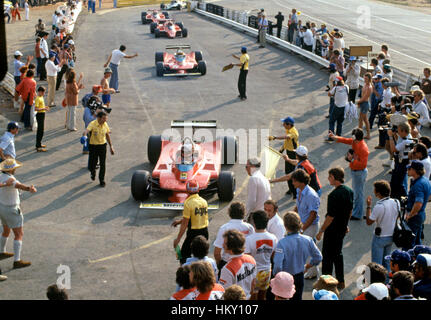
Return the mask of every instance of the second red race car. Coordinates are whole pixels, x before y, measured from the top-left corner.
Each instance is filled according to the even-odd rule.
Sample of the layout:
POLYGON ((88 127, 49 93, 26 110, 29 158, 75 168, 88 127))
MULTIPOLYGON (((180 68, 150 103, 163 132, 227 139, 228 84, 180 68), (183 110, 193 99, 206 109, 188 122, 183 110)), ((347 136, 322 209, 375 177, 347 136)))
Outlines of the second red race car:
MULTIPOLYGON (((151 193, 167 193, 169 204, 148 207, 156 208, 179 209, 175 204, 182 205, 188 196, 186 186, 187 182, 193 180, 198 182, 200 195, 217 193, 220 201, 230 201, 234 198, 236 184, 234 173, 230 171, 221 171, 222 164, 232 165, 238 161, 238 139, 233 136, 224 136, 217 138, 213 141, 206 141, 201 137, 199 141, 194 139, 195 133, 190 137, 184 137, 180 142, 172 141, 172 138, 165 138, 159 135, 150 136, 148 141, 147 150, 149 160, 155 166, 152 173, 144 170, 138 170, 134 172, 131 182, 131 190, 134 200, 143 201, 148 199, 151 193)), ((194 129, 201 128, 208 130, 216 127, 216 121, 183 121, 172 121, 171 128, 190 128, 194 129)))
POLYGON ((176 53, 162 52, 156 52, 155 56, 155 60, 157 76, 176 76, 199 75, 206 75, 206 63, 203 59, 201 51, 192 51, 190 45, 179 45, 177 46, 166 46, 166 50, 176 50, 176 53), (185 48, 190 50, 187 54, 184 52, 185 48))
POLYGON ((169 13, 165 11, 161 12, 159 10, 153 9, 155 10, 141 12, 141 20, 142 24, 149 24, 153 22, 157 23, 160 20, 164 20, 169 19, 169 13))
MULTIPOLYGON (((155 38, 160 38, 158 37, 164 36, 170 38, 183 37, 183 38, 187 37, 188 33, 187 29, 183 26, 182 22, 177 22, 175 23, 173 19, 170 19, 166 20, 161 20, 157 23, 155 28, 154 31, 155 38)), ((149 26, 151 27, 153 23, 149 26)))

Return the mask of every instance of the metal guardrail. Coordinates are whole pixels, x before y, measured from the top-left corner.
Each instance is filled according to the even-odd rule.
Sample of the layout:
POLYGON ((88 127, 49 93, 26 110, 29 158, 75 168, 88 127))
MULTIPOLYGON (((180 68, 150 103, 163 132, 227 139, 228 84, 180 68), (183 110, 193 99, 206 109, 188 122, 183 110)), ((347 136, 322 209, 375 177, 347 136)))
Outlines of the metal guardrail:
MULTIPOLYGON (((232 10, 204 2, 199 2, 194 10, 195 12, 228 25, 256 37, 259 32, 254 28, 256 23, 256 16, 248 16, 245 11, 240 11, 232 10)), ((296 53, 324 67, 329 67, 329 61, 323 58, 318 55, 303 49, 286 41, 287 32, 287 28, 283 25, 281 32, 280 38, 268 34, 265 41, 276 45, 283 49, 296 53)), ((414 82, 420 80, 417 78, 419 77, 392 66, 393 74, 393 81, 401 84, 400 90, 404 91, 408 91, 413 83, 414 82)), ((362 77, 360 80, 360 85, 362 86, 364 82, 362 77)), ((346 61, 348 61, 349 54, 347 50, 347 57, 346 61)))
POLYGON ((14 96, 15 90, 15 83, 13 75, 11 73, 7 72, 4 79, 0 82, 0 86, 13 96, 14 96))

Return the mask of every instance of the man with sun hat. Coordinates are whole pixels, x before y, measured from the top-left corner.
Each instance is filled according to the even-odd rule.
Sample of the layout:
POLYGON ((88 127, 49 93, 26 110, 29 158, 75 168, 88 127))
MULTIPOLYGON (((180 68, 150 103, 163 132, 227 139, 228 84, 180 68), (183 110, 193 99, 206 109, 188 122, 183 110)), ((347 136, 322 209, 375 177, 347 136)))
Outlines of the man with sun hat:
POLYGON ((21 260, 21 253, 23 234, 23 223, 24 221, 22 211, 20 207, 20 190, 28 191, 32 193, 38 192, 33 185, 27 186, 19 182, 14 176, 15 170, 23 165, 20 162, 12 158, 8 158, 0 163, 0 218, 3 228, 3 232, 0 241, 0 259, 5 259, 14 256, 13 269, 31 266, 31 262, 21 260), (6 252, 6 244, 12 228, 15 237, 13 245, 14 249, 14 253, 10 253, 6 252))

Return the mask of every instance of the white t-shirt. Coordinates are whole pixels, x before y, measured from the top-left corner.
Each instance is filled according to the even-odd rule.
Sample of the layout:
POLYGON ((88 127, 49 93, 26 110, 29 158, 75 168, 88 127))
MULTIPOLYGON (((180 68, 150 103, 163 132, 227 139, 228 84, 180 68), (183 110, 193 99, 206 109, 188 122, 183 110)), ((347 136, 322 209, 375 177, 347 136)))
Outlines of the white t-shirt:
POLYGON ((125 56, 126 56, 126 54, 118 49, 116 49, 112 51, 111 59, 111 63, 116 64, 114 65, 118 65, 120 64, 120 60, 125 56))
POLYGON ((391 99, 394 95, 390 87, 384 89, 382 96, 382 100, 380 104, 382 108, 387 108, 386 105, 391 105, 391 99))
POLYGON ((388 197, 378 201, 372 211, 370 218, 371 220, 376 221, 376 227, 381 227, 381 233, 379 237, 388 237, 393 235, 394 230, 396 221, 398 214, 398 205, 395 200, 388 197))
POLYGON ((344 107, 347 105, 348 101, 348 97, 349 87, 346 85, 342 86, 335 86, 335 87, 331 89, 330 93, 334 95, 334 100, 336 107, 344 107))
MULTIPOLYGON (((360 76, 360 65, 357 63, 355 63, 350 70, 350 71, 347 72, 347 76, 346 85, 348 85, 350 89, 358 89, 360 84, 359 80, 360 76)), ((348 66, 347 71, 349 68, 348 66)))
POLYGON ((429 156, 425 159, 421 160, 418 160, 423 163, 425 172, 424 176, 429 180, 430 179, 431 171, 431 159, 429 156))
POLYGON ((308 29, 304 32, 302 32, 303 40, 305 45, 310 46, 312 46, 314 43, 314 39, 312 31, 309 29, 308 29))
POLYGON ((15 186, 16 183, 19 182, 16 178, 11 175, 3 173, 1 173, 0 176, 0 183, 4 183, 11 178, 15 178, 15 182, 11 186, 3 187, 0 188, 0 203, 6 206, 10 206, 19 205, 20 203, 19 191, 15 186))
POLYGON ((427 107, 423 101, 420 101, 420 102, 412 104, 413 110, 415 112, 419 114, 420 116, 419 121, 420 125, 424 126, 428 124, 430 121, 429 112, 427 107))
POLYGON ((278 241, 279 241, 285 236, 286 232, 286 230, 282 219, 277 213, 268 221, 267 230, 267 231, 275 235, 278 241))
POLYGON ((278 241, 274 235, 266 231, 262 233, 256 233, 252 234, 246 238, 246 246, 245 253, 253 256, 256 262, 257 270, 258 272, 264 270, 271 270, 271 257, 276 247, 278 241))
POLYGON ((248 184, 248 193, 247 197, 246 208, 247 214, 251 213, 251 212, 264 209, 264 202, 271 198, 271 190, 269 180, 262 174, 260 170, 256 170, 250 177, 248 184))
POLYGON ((47 42, 43 37, 40 42, 40 52, 41 58, 49 58, 49 51, 47 42))
POLYGON ((57 74, 61 69, 61 67, 55 65, 54 62, 48 59, 45 65, 47 76, 57 76, 57 74))
POLYGON ((395 147, 396 149, 399 153, 399 157, 403 159, 408 159, 408 151, 411 149, 407 148, 407 145, 413 143, 412 136, 409 134, 406 138, 402 139, 404 138, 399 137, 397 141, 397 143, 395 147))
POLYGON ((250 224, 240 219, 231 219, 230 221, 225 224, 221 226, 217 234, 216 240, 214 242, 214 246, 222 249, 221 256, 222 254, 222 260, 226 261, 226 262, 230 260, 230 255, 224 252, 223 246, 224 240, 223 236, 226 231, 234 229, 239 231, 245 235, 246 237, 249 235, 254 233, 254 227, 250 224))

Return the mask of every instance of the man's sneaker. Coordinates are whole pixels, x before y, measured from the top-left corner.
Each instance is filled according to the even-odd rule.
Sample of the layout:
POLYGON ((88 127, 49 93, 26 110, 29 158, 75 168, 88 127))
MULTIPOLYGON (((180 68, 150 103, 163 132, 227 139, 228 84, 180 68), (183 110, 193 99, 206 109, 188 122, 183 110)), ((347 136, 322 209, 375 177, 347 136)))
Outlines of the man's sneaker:
POLYGON ((9 258, 14 256, 14 254, 13 253, 3 252, 4 253, 0 253, 0 260, 9 258))
POLYGON ((0 276, 0 281, 4 281, 8 279, 7 276, 1 275, 0 276))
POLYGON ((100 181, 100 186, 103 187, 107 186, 106 185, 106 184, 103 180, 101 183, 100 181))
POLYGON ((15 269, 27 267, 31 265, 31 262, 20 260, 14 262, 13 267, 15 269))

